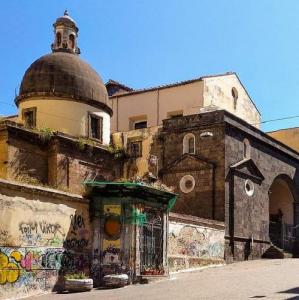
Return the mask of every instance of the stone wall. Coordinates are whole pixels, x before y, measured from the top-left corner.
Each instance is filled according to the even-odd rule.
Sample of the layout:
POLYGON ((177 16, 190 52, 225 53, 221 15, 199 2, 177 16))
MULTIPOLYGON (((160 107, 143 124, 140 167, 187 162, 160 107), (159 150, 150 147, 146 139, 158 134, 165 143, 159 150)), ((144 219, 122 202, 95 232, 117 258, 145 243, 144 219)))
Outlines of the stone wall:
POLYGON ((173 212, 191 215, 204 218, 209 218, 224 221, 224 129, 219 118, 221 113, 215 112, 215 114, 195 115, 172 119, 164 120, 163 124, 163 128, 156 143, 161 145, 156 152, 159 158, 160 163, 163 167, 161 171, 162 179, 165 184, 169 186, 174 186, 175 190, 179 195, 175 206, 173 212), (195 153, 190 155, 183 154, 183 140, 186 135, 192 133, 195 138, 195 153), (183 192, 180 187, 180 180, 187 175, 191 175, 195 180, 195 186, 193 190, 187 193, 183 192), (206 137, 201 137, 204 132, 209 132, 210 136, 206 137))
POLYGON ((0 127, 0 145, 1 149, 0 162, 1 169, 0 174, 0 178, 19 181, 25 183, 43 185, 54 187, 63 190, 78 194, 82 193, 83 189, 82 182, 86 180, 112 180, 121 177, 122 167, 122 163, 113 156, 105 147, 95 143, 90 140, 79 139, 64 135, 58 132, 52 133, 48 137, 44 137, 40 132, 26 129, 18 126, 14 123, 2 123, 0 127))
POLYGON ((216 221, 172 213, 170 213, 169 221, 168 252, 169 271, 171 272, 191 268, 214 264, 220 264, 224 262, 224 223, 216 221))
POLYGON ((37 294, 49 291, 61 289, 64 274, 81 271, 89 274, 90 252, 92 242, 92 235, 89 217, 89 202, 80 196, 43 188, 9 182, 0 179, 0 295, 0 299, 15 298, 37 294))
MULTIPOLYGON (((294 224, 299 224, 298 196, 299 178, 298 174, 299 166, 299 155, 291 149, 251 126, 245 122, 230 115, 226 114, 225 121, 226 125, 225 146, 225 169, 226 187, 225 191, 226 203, 226 257, 228 261, 260 258, 270 245, 269 230, 269 195, 271 192, 270 188, 276 178, 283 178, 288 185, 292 192, 294 199, 292 204, 294 209, 294 224), (245 182, 248 178, 253 182, 254 190, 253 195, 248 195, 245 191, 245 182), (244 148, 245 138, 247 141, 247 154, 244 153, 244 148), (235 172, 234 165, 239 165, 235 172)), ((296 245, 294 251, 297 252, 296 245)))

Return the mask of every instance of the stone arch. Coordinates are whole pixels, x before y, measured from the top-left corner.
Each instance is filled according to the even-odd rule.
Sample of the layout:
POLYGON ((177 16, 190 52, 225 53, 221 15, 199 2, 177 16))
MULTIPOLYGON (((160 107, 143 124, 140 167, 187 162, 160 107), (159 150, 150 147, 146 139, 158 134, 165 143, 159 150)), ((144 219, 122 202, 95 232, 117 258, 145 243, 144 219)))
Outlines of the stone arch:
POLYGON ((295 204, 297 201, 297 194, 295 190, 295 186, 294 182, 288 175, 284 174, 280 174, 274 178, 268 192, 269 198, 269 236, 271 243, 278 247, 292 253, 293 248, 294 228, 295 223, 296 225, 295 214, 295 204))

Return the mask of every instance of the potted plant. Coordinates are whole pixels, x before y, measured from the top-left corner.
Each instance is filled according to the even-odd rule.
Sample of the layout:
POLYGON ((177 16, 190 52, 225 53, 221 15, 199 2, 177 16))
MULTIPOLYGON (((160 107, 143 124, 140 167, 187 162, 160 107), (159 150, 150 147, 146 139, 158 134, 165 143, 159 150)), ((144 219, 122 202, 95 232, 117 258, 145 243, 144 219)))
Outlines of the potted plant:
POLYGON ((69 274, 65 275, 65 289, 69 291, 70 292, 79 292, 88 291, 92 290, 93 286, 93 279, 89 278, 82 272, 81 273, 77 273, 69 274))

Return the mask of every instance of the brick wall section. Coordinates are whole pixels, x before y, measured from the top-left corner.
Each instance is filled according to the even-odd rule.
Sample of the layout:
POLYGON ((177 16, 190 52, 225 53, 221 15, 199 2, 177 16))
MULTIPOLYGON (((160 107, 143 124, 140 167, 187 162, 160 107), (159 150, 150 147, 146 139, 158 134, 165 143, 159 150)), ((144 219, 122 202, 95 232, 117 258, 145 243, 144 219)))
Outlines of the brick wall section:
POLYGON ((56 132, 49 140, 45 141, 41 140, 38 133, 12 125, 8 125, 0 130, 7 133, 7 146, 8 159, 5 165, 7 170, 1 177, 13 180, 17 180, 29 183, 40 183, 76 193, 81 193, 83 189, 82 181, 87 180, 113 180, 120 177, 122 163, 115 159, 106 149, 99 146, 90 145, 80 146, 77 139, 66 136, 56 132))

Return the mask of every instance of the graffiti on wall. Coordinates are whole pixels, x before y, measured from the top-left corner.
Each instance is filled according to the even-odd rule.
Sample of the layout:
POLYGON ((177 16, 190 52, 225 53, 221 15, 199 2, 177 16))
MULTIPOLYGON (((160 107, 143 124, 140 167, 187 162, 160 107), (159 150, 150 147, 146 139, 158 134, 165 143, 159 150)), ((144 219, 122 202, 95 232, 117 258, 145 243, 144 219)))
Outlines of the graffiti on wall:
POLYGON ((71 222, 69 235, 68 236, 65 240, 63 244, 63 246, 67 249, 81 249, 81 250, 88 247, 89 245, 89 232, 86 227, 85 225, 85 221, 83 215, 79 214, 74 214, 76 215, 70 215, 70 222, 71 222))
POLYGON ((170 223, 169 232, 169 255, 181 255, 199 258, 210 259, 224 259, 224 232, 210 228, 205 228, 207 227, 189 225, 177 223, 170 223))
POLYGON ((0 247, 0 284, 4 285, 8 283, 17 283, 17 286, 23 285, 27 285, 32 281, 37 281, 42 278, 45 280, 44 285, 51 287, 56 282, 58 274, 62 275, 69 272, 79 271, 83 271, 89 268, 89 254, 83 253, 78 253, 71 251, 64 250, 63 248, 18 248, 0 247))
POLYGON ((38 245, 53 246, 57 246, 61 245, 62 241, 65 237, 65 232, 61 225, 57 223, 50 223, 44 220, 37 222, 36 221, 30 222, 20 222, 18 227, 20 234, 20 240, 27 245, 31 245, 33 246, 38 245))

